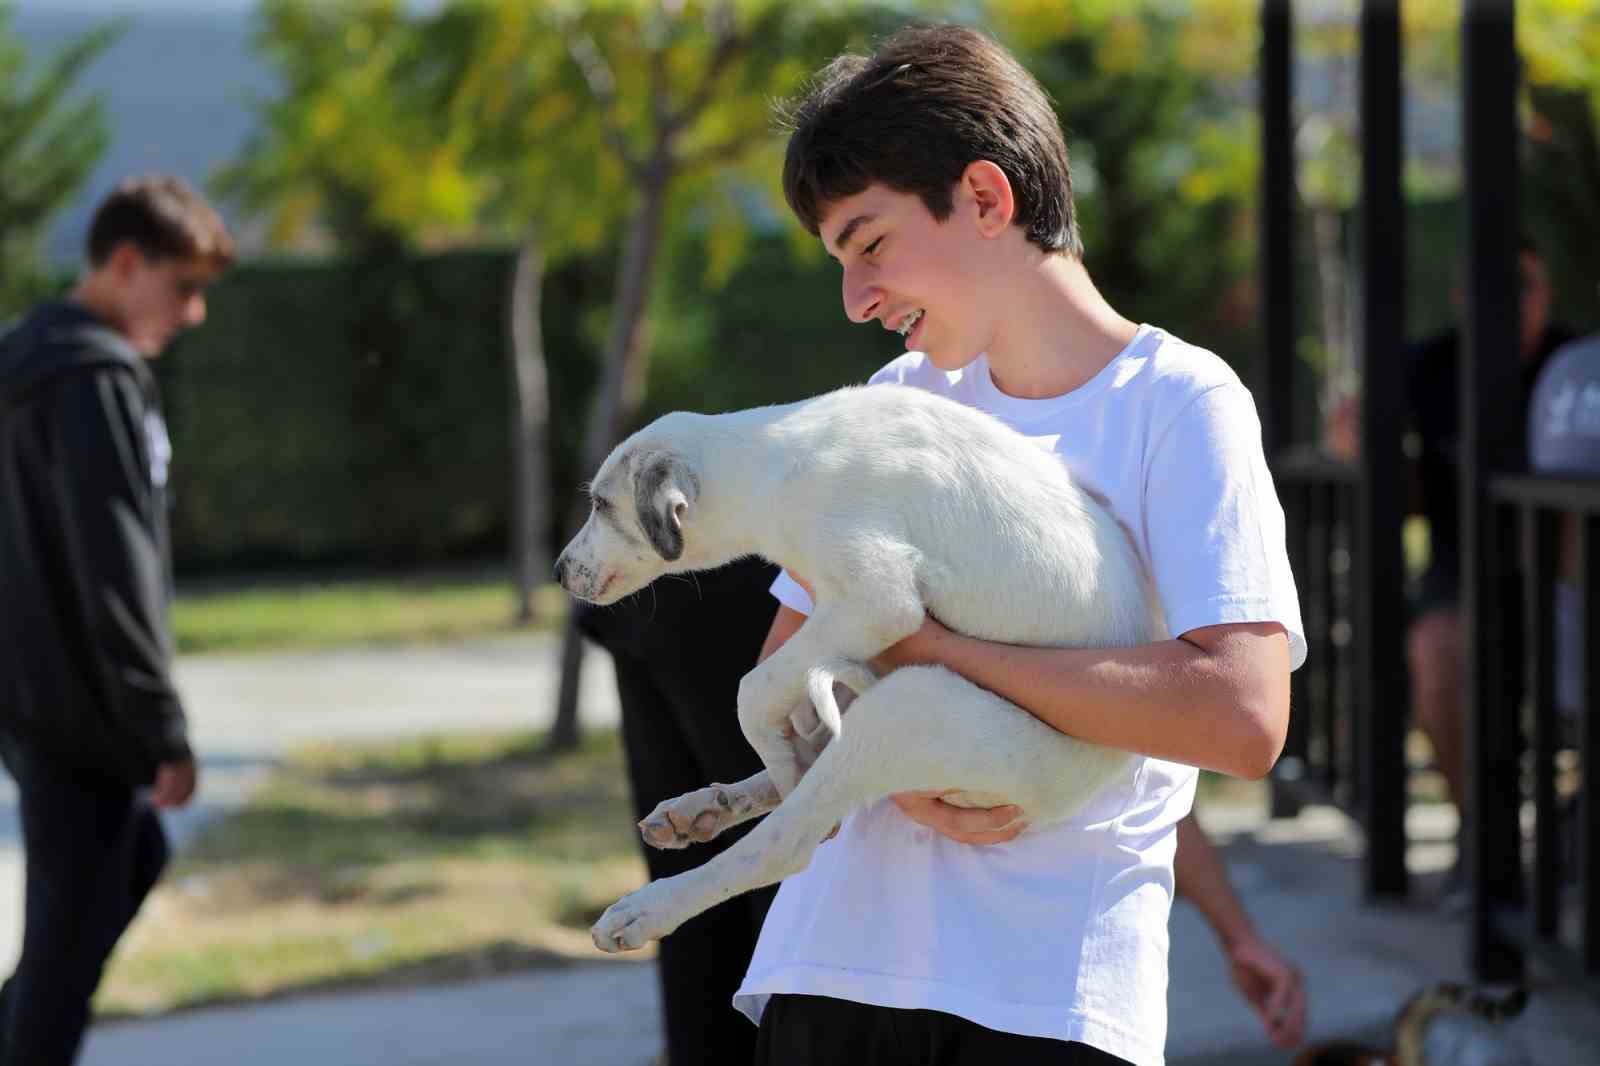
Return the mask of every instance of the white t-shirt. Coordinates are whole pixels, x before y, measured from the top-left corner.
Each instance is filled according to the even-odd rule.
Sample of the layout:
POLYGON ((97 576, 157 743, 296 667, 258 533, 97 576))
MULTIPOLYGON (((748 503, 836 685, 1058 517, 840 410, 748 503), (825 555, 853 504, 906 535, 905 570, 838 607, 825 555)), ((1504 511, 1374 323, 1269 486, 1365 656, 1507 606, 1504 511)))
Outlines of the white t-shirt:
MULTIPOLYGON (((851 814, 805 870, 784 881, 764 924, 754 958, 733 1004, 756 1022, 771 993, 820 995, 889 1007, 941 1010, 1001 1031, 1083 1042, 1141 1066, 1164 1061, 1168 935, 1177 824, 1192 805, 1197 772, 1192 766, 1141 757, 1070 821, 985 848, 954 842, 907 819, 888 799, 851 814)), ((1129 529, 1153 577, 1171 634, 1213 624, 1278 621, 1289 631, 1296 668, 1307 649, 1285 546, 1284 519, 1263 455, 1258 417, 1248 390, 1220 358, 1143 325, 1128 346, 1093 379, 1064 396, 1028 401, 1000 393, 982 356, 960 372, 945 373, 911 352, 874 374, 872 382, 898 382, 937 392, 994 415, 1060 456, 1080 483, 1101 495, 1129 529)), ((772 588, 782 603, 809 614, 810 597, 784 574, 772 588)))

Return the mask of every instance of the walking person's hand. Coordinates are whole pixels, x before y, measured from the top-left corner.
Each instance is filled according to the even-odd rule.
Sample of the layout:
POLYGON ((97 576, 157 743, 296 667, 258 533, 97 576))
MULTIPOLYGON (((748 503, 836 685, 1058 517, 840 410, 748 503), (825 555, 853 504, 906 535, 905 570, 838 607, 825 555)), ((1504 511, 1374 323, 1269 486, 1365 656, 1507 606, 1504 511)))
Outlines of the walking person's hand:
POLYGON ((1243 996, 1257 1014, 1269 1039, 1279 1049, 1289 1049, 1299 1044, 1304 1037, 1307 1015, 1307 995, 1302 975, 1297 967, 1283 957, 1267 941, 1250 936, 1227 946, 1227 955, 1231 976, 1243 996))
POLYGON ((198 773, 196 764, 192 758, 178 761, 162 763, 158 766, 150 795, 151 801, 157 808, 174 808, 181 807, 188 803, 196 789, 198 773))

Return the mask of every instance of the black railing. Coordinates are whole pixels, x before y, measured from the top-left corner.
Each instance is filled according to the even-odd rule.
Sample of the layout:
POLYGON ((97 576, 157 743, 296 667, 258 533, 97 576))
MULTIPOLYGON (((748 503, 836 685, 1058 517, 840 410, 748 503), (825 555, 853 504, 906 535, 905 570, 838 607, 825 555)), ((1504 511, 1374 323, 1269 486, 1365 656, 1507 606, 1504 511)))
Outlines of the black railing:
POLYGON ((1288 453, 1275 464, 1274 476, 1285 511, 1289 553, 1300 598, 1309 651, 1306 664, 1291 676, 1291 717, 1287 742, 1272 777, 1274 814, 1289 814, 1307 802, 1331 803, 1356 814, 1360 783, 1353 755, 1354 687, 1352 581, 1353 522, 1358 469, 1308 450, 1288 453))
MULTIPOLYGON (((1589 779, 1600 765, 1600 665, 1592 660, 1600 641, 1600 481, 1500 475, 1489 486, 1492 546, 1503 561, 1520 563, 1513 581, 1488 590, 1483 621, 1490 646, 1522 651, 1501 660, 1498 669, 1511 675, 1495 688, 1521 697, 1485 702, 1482 712, 1493 720, 1474 732, 1473 743, 1500 736, 1516 745, 1521 770, 1494 793, 1501 808, 1474 814, 1472 844, 1482 855, 1473 884, 1475 899, 1491 920, 1484 925, 1503 942, 1494 948, 1527 954, 1600 993, 1600 811, 1589 779), (1560 692, 1557 670, 1576 670, 1576 691, 1560 692), (1513 610, 1503 597, 1520 595, 1522 611, 1513 610), (1558 614, 1557 597, 1570 598, 1566 613, 1558 614), (1576 627, 1562 635, 1555 628, 1565 623, 1576 627), (1558 662, 1558 649, 1574 661, 1558 662)), ((1489 766, 1505 752, 1475 751, 1476 765, 1489 766)))
POLYGON ((1272 815, 1292 815, 1305 803, 1328 803, 1343 809, 1361 824, 1366 840, 1364 885, 1370 895, 1402 895, 1407 891, 1405 818, 1406 771, 1403 753, 1406 715, 1405 684, 1395 669, 1379 669, 1379 659, 1392 651, 1377 642, 1399 642, 1398 619, 1404 615, 1404 592, 1399 581, 1381 577, 1373 565, 1374 548, 1363 549, 1362 522, 1390 531, 1398 557, 1400 526, 1388 516, 1374 524, 1370 515, 1372 486, 1363 484, 1363 470, 1309 448, 1283 454, 1274 465, 1274 477, 1285 509, 1288 544, 1309 647, 1306 664, 1291 678, 1291 721, 1285 748, 1272 775, 1272 815))

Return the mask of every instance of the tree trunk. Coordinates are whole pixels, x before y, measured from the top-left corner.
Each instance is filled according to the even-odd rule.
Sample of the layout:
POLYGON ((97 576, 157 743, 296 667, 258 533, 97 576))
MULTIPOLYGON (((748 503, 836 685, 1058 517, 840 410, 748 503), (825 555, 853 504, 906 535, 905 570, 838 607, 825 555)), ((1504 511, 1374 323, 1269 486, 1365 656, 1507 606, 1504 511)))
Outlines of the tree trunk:
MULTIPOLYGON (((617 278, 616 298, 601 379, 591 412, 581 459, 582 476, 591 476, 636 416, 643 396, 642 388, 629 390, 628 383, 644 381, 648 363, 648 346, 642 343, 644 318, 660 243, 665 206, 673 169, 664 152, 659 152, 644 174, 641 206, 630 227, 617 278)), ((555 718, 547 743, 551 751, 571 750, 579 739, 577 703, 582 663, 582 639, 574 613, 569 616, 563 639, 562 665, 555 718)), ((575 530, 582 520, 581 512, 567 523, 567 530, 575 530)))
POLYGON ((515 584, 515 619, 518 625, 529 625, 534 619, 534 593, 551 569, 549 548, 551 493, 548 470, 549 402, 546 362, 542 341, 540 300, 544 268, 543 253, 536 231, 529 231, 518 253, 511 281, 509 307, 512 473, 510 538, 512 571, 515 584))

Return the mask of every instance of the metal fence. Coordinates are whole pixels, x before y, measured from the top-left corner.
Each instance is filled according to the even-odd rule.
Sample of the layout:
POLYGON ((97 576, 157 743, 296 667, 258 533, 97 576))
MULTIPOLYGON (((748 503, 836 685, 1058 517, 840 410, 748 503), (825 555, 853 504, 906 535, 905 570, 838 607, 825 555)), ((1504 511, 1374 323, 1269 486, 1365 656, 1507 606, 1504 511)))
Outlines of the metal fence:
POLYGON ((1490 481, 1491 522, 1489 552, 1520 564, 1516 580, 1488 589, 1483 615, 1487 643, 1509 653, 1498 658, 1494 688, 1510 697, 1486 702, 1482 712, 1488 720, 1474 734, 1470 765, 1485 768, 1498 765, 1515 767, 1502 788, 1488 791, 1500 809, 1487 809, 1473 820, 1472 845, 1482 857, 1474 866, 1474 893, 1488 913, 1490 930, 1514 952, 1530 954, 1568 978, 1600 992, 1600 814, 1587 778, 1600 763, 1600 665, 1592 661, 1600 636, 1600 482, 1533 476, 1499 476, 1490 481), (1558 682, 1562 670, 1577 674, 1570 692, 1558 682))

